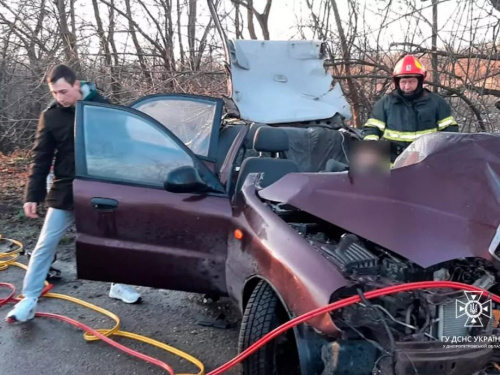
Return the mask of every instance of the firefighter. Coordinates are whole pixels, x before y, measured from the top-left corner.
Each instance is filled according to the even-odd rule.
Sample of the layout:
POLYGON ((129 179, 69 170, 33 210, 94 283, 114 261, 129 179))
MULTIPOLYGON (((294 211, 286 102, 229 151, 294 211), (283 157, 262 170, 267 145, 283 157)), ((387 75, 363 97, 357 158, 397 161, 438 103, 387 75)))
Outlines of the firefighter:
POLYGON ((411 55, 407 55, 396 64, 393 74, 395 89, 378 101, 375 105, 372 115, 365 124, 363 128, 363 140, 384 140, 389 141, 390 147, 391 163, 415 140, 420 136, 440 131, 451 132, 459 132, 458 125, 452 115, 450 106, 442 97, 424 88, 423 84, 427 74, 425 69, 418 59, 411 55))

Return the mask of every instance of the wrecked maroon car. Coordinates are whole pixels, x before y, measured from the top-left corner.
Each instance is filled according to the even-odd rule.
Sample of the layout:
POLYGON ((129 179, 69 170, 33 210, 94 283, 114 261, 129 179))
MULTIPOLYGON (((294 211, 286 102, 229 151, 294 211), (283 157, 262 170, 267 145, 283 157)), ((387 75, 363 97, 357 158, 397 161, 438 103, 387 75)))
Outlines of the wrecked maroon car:
MULTIPOLYGON (((500 135, 443 133, 422 136, 399 157, 390 174, 354 174, 347 170, 332 172, 331 165, 348 165, 352 143, 360 141, 357 132, 342 123, 350 114, 339 86, 330 87, 331 79, 322 67, 325 52, 320 42, 233 41, 229 45, 232 100, 182 94, 151 95, 126 106, 81 102, 77 104, 75 197, 77 269, 79 278, 231 297, 243 314, 239 346, 241 351, 284 322, 329 303, 381 287, 421 280, 454 280, 498 293, 500 250, 500 135)), ((457 313, 458 303, 467 304, 467 295, 460 291, 422 290, 382 297, 316 317, 274 340, 242 364, 245 375, 306 374, 487 374, 499 354, 493 347, 444 347, 443 339, 497 334, 497 306, 471 324, 467 315, 457 313)))

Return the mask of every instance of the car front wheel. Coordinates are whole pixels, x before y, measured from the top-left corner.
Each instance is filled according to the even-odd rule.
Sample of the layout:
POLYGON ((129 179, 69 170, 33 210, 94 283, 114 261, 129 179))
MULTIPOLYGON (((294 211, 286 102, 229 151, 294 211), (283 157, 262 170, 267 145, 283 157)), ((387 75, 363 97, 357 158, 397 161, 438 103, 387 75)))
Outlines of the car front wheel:
MULTIPOLYGON (((253 291, 246 306, 242 321, 239 340, 239 352, 243 351, 264 336, 288 320, 288 315, 276 294, 269 284, 264 281, 260 281, 253 291)), ((294 332, 291 329, 271 341, 249 357, 242 363, 243 369, 243 375, 300 375, 300 368, 294 332)))

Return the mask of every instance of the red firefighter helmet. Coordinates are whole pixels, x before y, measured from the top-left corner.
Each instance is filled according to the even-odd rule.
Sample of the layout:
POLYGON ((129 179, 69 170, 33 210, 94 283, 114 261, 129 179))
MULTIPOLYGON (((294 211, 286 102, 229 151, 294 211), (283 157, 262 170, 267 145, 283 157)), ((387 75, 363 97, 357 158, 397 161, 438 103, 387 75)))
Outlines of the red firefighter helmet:
POLYGON ((421 76, 424 78, 426 77, 427 73, 425 68, 415 56, 411 55, 406 55, 405 57, 398 61, 394 69, 393 73, 393 77, 412 76, 421 76))

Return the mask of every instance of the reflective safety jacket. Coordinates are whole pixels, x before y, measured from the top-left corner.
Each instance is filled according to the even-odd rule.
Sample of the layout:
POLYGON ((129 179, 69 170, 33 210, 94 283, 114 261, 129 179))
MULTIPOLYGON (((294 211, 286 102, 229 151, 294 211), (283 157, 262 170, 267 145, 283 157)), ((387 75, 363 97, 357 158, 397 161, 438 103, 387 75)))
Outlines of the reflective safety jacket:
POLYGON ((365 124, 363 128, 363 140, 375 140, 384 139, 390 141, 391 163, 415 140, 422 135, 440 131, 453 132, 459 132, 458 125, 452 115, 450 106, 442 97, 425 89, 421 96, 411 101, 409 101, 402 97, 397 90, 386 95, 376 103, 372 115, 365 124))

